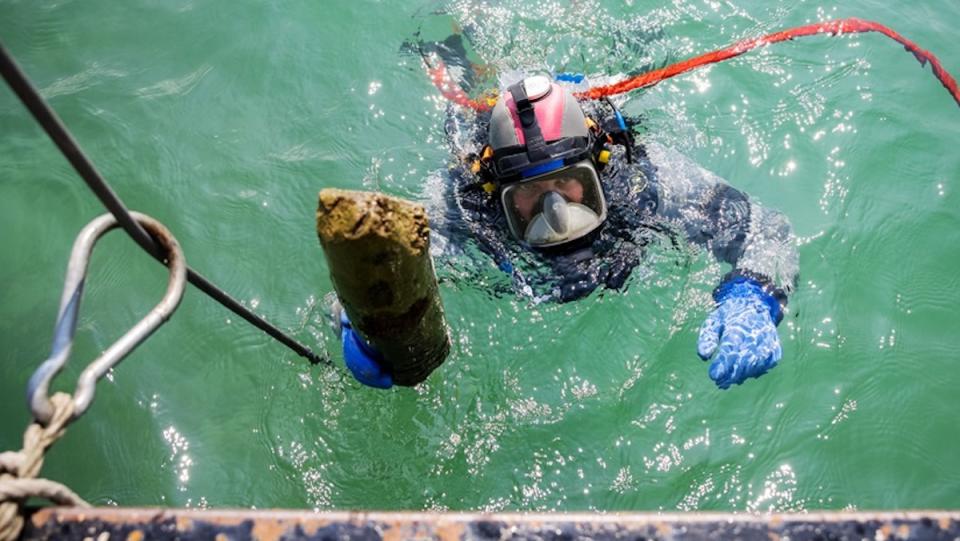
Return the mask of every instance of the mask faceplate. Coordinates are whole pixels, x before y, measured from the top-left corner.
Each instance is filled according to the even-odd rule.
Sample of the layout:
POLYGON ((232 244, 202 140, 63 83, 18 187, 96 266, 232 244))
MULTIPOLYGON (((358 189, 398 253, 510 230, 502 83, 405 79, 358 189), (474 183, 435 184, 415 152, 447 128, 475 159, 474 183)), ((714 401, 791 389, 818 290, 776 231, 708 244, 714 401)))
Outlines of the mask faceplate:
POLYGON ((606 206, 598 176, 590 160, 583 161, 528 179, 504 186, 501 191, 501 200, 512 236, 535 247, 550 247, 581 238, 598 228, 606 217, 606 206))

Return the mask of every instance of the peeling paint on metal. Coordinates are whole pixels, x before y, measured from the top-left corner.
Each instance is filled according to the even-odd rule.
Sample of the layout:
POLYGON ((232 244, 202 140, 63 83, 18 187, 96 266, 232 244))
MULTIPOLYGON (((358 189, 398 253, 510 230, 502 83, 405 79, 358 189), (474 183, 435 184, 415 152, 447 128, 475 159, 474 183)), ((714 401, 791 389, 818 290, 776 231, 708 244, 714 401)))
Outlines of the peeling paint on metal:
POLYGON ((34 512, 23 535, 23 540, 71 539, 97 541, 124 539, 128 541, 160 540, 273 541, 299 540, 316 541, 360 540, 365 541, 470 541, 523 540, 552 541, 611 540, 684 541, 697 539, 761 541, 852 540, 933 540, 954 541, 960 538, 960 511, 928 511, 904 513, 849 513, 837 512, 773 515, 702 513, 680 514, 497 514, 437 513, 362 513, 291 511, 132 509, 107 508, 78 510, 62 508, 49 508, 34 512))

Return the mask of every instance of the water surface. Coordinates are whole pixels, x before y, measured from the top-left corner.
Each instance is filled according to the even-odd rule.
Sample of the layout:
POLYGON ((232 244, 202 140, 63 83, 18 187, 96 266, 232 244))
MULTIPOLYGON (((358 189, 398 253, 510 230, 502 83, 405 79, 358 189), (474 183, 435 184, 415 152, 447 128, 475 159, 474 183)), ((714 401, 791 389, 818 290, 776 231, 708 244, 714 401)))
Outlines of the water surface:
MULTIPOLYGON (((809 1, 449 2, 330 2, 62 1, 42 3, 0 0, 0 36, 126 203, 165 222, 184 247, 188 263, 277 325, 334 359, 335 367, 313 367, 191 288, 173 319, 100 384, 95 404, 50 453, 44 472, 95 504, 339 509, 796 511, 811 509, 957 508, 960 504, 960 403, 956 365, 960 220, 958 195, 960 111, 938 82, 901 47, 878 35, 807 38, 770 47, 631 95, 623 109, 644 118, 643 136, 683 152, 791 219, 800 241, 801 279, 781 329, 785 358, 771 374, 726 392, 716 390, 695 354, 696 331, 711 307, 710 290, 726 270, 702 253, 662 253, 633 276, 626 291, 599 293, 571 305, 533 305, 523 297, 496 293, 504 276, 482 259, 461 279, 444 280, 442 292, 455 343, 451 357, 423 386, 383 393, 361 387, 347 376, 321 306, 331 286, 314 231, 316 192, 324 187, 375 189, 429 203, 451 160, 443 129, 447 107, 403 45, 417 33, 440 39, 457 26, 473 33, 475 59, 499 69, 577 69, 599 77, 659 65, 781 28, 836 17, 859 16, 887 23, 960 72, 959 3, 855 0, 836 7, 809 1)), ((6 88, 0 91, 0 396, 0 450, 17 448, 28 417, 22 396, 27 377, 47 355, 69 249, 78 230, 103 210, 6 88)), ((71 366, 58 382, 61 389, 162 295, 166 273, 119 232, 102 241, 93 258, 71 366)), ((456 277, 456 260, 440 270, 456 277)))

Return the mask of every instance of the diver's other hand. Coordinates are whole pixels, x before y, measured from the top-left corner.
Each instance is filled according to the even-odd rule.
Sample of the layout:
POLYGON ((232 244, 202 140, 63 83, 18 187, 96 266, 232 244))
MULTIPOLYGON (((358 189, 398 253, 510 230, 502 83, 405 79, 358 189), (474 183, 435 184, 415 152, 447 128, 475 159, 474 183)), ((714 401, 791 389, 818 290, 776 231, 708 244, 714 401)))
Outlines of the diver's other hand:
POLYGON ((340 310, 340 333, 345 364, 357 381, 368 386, 381 389, 390 389, 393 384, 392 376, 385 372, 381 364, 382 359, 379 353, 370 346, 365 343, 353 329, 345 310, 340 310))
POLYGON ((722 284, 713 294, 718 306, 701 326, 698 343, 698 354, 704 361, 713 357, 708 373, 720 389, 725 389, 734 383, 739 384, 752 377, 759 377, 777 365, 782 356, 782 348, 776 328, 782 314, 779 302, 772 296, 765 292, 761 284, 750 278, 739 276, 722 284))

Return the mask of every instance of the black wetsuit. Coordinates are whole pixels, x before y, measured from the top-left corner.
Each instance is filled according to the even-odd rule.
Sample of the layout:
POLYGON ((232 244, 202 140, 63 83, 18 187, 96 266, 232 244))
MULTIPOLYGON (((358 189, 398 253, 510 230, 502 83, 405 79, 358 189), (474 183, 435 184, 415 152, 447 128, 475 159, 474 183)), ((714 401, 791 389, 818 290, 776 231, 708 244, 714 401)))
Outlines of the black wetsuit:
MULTIPOLYGON (((543 251, 526 248, 509 236, 505 216, 496 193, 487 193, 480 186, 480 179, 461 164, 451 167, 445 209, 439 233, 453 244, 468 242, 467 237, 472 237, 503 271, 513 274, 522 293, 544 300, 569 301, 585 296, 601 285, 614 290, 622 287, 643 256, 645 247, 651 240, 667 238, 674 242, 686 240, 707 248, 718 260, 731 264, 734 272, 750 276, 758 280, 784 303, 795 282, 798 268, 796 244, 789 224, 783 215, 760 206, 745 194, 677 152, 652 142, 635 144, 631 150, 629 162, 625 146, 613 144, 611 159, 600 175, 608 208, 608 217, 602 228, 585 241, 562 250, 543 251)), ((609 124, 609 118, 596 118, 604 113, 602 105, 587 102, 582 105, 587 115, 609 124)), ((473 135, 486 133, 486 120, 482 114, 470 131, 473 135)), ((447 128, 465 132, 457 117, 447 128)), ((470 137, 469 133, 451 134, 451 139, 470 137)))
MULTIPOLYGON (((796 243, 788 221, 781 213, 766 209, 732 186, 679 153, 649 140, 632 143, 631 147, 611 145, 612 158, 600 174, 609 215, 602 228, 585 241, 562 250, 540 251, 525 248, 509 236, 506 220, 497 194, 481 190, 482 180, 461 161, 450 167, 443 216, 434 220, 447 245, 459 245, 474 238, 481 250, 489 255, 500 269, 513 275, 515 285, 524 295, 563 302, 581 298, 602 285, 613 290, 622 288, 643 257, 645 247, 654 238, 688 241, 709 249, 718 260, 733 265, 731 273, 751 276, 784 304, 799 271, 796 243)), ((465 117, 452 106, 446 127, 452 146, 460 158, 481 149, 487 132, 489 112, 465 117)), ((463 88, 471 88, 473 71, 459 34, 431 45, 427 48, 459 71, 456 77, 463 88)), ((611 105, 593 101, 583 101, 584 113, 608 129, 618 125, 611 105)), ((424 55, 424 43, 416 47, 424 55)))

